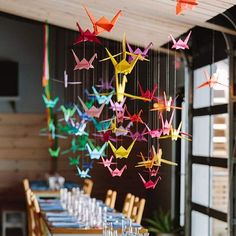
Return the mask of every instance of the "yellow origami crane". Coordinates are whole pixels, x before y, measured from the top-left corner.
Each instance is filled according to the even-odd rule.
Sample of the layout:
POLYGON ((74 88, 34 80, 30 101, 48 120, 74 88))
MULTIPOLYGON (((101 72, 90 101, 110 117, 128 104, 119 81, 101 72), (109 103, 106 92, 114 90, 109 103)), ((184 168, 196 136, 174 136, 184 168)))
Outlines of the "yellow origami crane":
POLYGON ((165 136, 161 136, 159 139, 171 138, 172 141, 177 141, 178 138, 182 138, 188 141, 192 141, 192 140, 183 136, 182 135, 191 136, 190 134, 187 134, 180 131, 182 126, 182 121, 181 121, 177 129, 174 129, 171 125, 170 135, 165 136), (181 135, 179 134, 183 134, 181 135))
MULTIPOLYGON (((143 154, 140 152, 140 155, 142 159, 142 161, 137 163, 138 164, 134 167, 143 167, 151 169, 153 166, 157 166, 157 164, 155 164, 155 162, 154 158, 146 160, 143 154)), ((158 153, 161 152, 160 155, 162 155, 162 149, 160 149, 159 148, 158 153)))
POLYGON ((101 132, 105 132, 109 130, 113 131, 111 132, 114 133, 119 132, 119 133, 123 132, 124 134, 128 132, 127 131, 126 129, 117 128, 117 125, 116 118, 113 118, 111 122, 110 128, 109 129, 98 131, 101 132))
POLYGON ((109 141, 108 142, 116 158, 128 158, 129 155, 135 143, 136 139, 134 140, 133 141, 127 149, 126 149, 122 146, 120 146, 117 150, 114 145, 109 141))

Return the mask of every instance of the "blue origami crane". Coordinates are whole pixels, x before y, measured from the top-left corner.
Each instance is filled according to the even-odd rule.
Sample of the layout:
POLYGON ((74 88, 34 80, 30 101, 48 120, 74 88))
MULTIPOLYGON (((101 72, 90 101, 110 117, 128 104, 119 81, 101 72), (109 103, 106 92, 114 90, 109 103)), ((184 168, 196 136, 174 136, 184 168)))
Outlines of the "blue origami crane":
POLYGON ((109 104, 110 101, 114 93, 114 90, 110 92, 107 96, 103 95, 100 95, 99 93, 93 85, 92 88, 94 94, 96 98, 96 99, 100 105, 105 103, 106 105, 109 104))
POLYGON ((91 118, 85 111, 84 113, 78 108, 79 107, 75 105, 77 112, 81 119, 85 121, 91 121, 92 120, 92 116, 91 118))
POLYGON ((77 167, 78 175, 82 178, 91 178, 90 174, 89 176, 88 173, 90 169, 82 170, 81 171, 78 165, 77 167))

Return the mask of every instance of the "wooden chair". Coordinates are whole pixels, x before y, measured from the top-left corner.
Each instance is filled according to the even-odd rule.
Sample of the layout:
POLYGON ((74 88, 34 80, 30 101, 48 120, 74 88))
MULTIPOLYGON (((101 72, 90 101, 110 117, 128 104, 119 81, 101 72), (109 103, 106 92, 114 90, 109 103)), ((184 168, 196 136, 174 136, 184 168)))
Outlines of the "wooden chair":
POLYGON ((127 193, 123 206, 122 212, 125 216, 130 217, 131 215, 132 207, 133 209, 134 200, 135 196, 130 193, 127 193))
POLYGON ((132 209, 130 218, 134 221, 133 222, 140 224, 141 222, 144 209, 146 200, 144 198, 140 199, 138 198, 140 197, 135 197, 132 209))
POLYGON ((30 186, 29 181, 26 177, 24 180, 23 178, 23 184, 25 192, 29 189, 30 189, 30 186))
POLYGON ((115 206, 116 199, 117 195, 117 192, 116 191, 112 191, 110 188, 107 192, 105 202, 105 204, 111 208, 114 208, 115 206))
POLYGON ((33 204, 32 202, 33 194, 29 188, 26 192, 27 209, 27 213, 28 229, 28 236, 35 236, 34 231, 35 225, 33 211, 33 204))
POLYGON ((36 197, 34 196, 36 195, 32 195, 31 199, 32 201, 32 210, 33 214, 34 226, 33 232, 35 236, 43 236, 44 234, 42 229, 41 218, 41 214, 39 205, 36 197))
POLYGON ((85 179, 83 187, 84 194, 89 195, 90 196, 92 191, 93 185, 93 181, 89 179, 85 179))

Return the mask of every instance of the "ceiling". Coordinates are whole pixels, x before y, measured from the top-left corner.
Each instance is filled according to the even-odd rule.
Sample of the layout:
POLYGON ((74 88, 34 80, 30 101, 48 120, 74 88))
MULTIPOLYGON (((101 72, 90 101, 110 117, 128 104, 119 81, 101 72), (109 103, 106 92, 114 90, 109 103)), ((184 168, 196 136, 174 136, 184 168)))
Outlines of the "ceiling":
POLYGON ((218 14, 223 12, 236 4, 236 0, 199 0, 199 5, 192 10, 187 10, 181 15, 175 15, 175 0, 0 0, 0 11, 40 21, 47 21, 52 24, 67 28, 77 30, 76 21, 78 21, 83 28, 92 28, 90 21, 83 8, 83 4, 87 6, 97 19, 103 16, 110 19, 114 16, 117 11, 121 9, 123 13, 112 32, 102 34, 103 37, 117 40, 121 40, 125 31, 128 42, 141 46, 146 45, 152 41, 155 49, 169 41, 168 36, 171 32, 176 38, 196 25, 202 26, 210 28, 215 26, 205 22, 218 14))

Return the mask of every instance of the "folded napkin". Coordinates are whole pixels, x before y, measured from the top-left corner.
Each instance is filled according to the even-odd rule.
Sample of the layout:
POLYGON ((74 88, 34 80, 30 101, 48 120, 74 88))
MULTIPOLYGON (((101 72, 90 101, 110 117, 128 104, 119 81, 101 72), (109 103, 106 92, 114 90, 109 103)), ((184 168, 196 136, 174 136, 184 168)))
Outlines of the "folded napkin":
POLYGON ((85 226, 84 224, 69 222, 53 222, 50 224, 54 227, 65 228, 63 227, 72 228, 84 228, 85 226))
POLYGON ((72 216, 67 215, 69 216, 65 217, 49 217, 46 219, 50 222, 72 222, 76 223, 77 220, 72 216))
POLYGON ((61 212, 47 212, 45 213, 46 217, 65 217, 69 216, 69 213, 65 211, 61 212))

